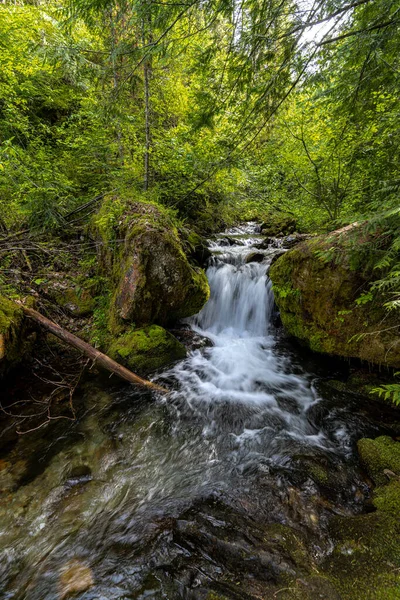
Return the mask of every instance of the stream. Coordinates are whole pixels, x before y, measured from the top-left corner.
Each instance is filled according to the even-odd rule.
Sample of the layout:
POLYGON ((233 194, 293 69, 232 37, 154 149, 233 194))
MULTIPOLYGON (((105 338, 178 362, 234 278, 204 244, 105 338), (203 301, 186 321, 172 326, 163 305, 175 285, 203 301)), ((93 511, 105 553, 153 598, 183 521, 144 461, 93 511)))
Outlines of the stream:
POLYGON ((196 349, 166 372, 155 374, 155 380, 173 390, 165 399, 146 392, 93 380, 84 383, 78 401, 77 421, 59 421, 2 447, 0 477, 2 492, 0 510, 0 596, 6 600, 53 600, 73 597, 82 600, 181 599, 196 600, 269 598, 302 568, 305 554, 316 564, 333 550, 328 525, 332 515, 351 515, 364 511, 371 491, 356 457, 355 442, 364 435, 377 435, 383 431, 373 413, 354 396, 331 388, 328 381, 340 378, 344 365, 310 354, 287 339, 278 325, 270 279, 266 273, 275 249, 255 250, 265 255, 262 262, 245 262, 260 241, 256 225, 251 223, 219 235, 210 243, 213 253, 207 273, 211 289, 210 301, 190 323, 196 349))

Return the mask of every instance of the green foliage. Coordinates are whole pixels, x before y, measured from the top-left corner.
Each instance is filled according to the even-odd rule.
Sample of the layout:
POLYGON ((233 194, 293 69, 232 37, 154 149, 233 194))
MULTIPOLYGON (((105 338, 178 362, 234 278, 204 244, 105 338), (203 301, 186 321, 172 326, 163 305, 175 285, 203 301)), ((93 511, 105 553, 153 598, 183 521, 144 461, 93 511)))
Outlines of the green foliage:
MULTIPOLYGON (((376 394, 380 397, 387 401, 391 402, 396 405, 400 407, 400 383, 395 383, 391 384, 387 384, 377 388, 372 389, 370 394, 376 394)), ((400 376, 400 372, 396 373, 395 372, 395 376, 400 376)))

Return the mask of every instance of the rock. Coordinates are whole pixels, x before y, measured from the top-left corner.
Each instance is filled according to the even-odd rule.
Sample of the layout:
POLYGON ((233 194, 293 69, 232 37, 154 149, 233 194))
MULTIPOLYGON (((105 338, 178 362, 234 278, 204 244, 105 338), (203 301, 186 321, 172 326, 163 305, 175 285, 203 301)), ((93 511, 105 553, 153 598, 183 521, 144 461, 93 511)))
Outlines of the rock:
POLYGON ((389 480, 385 471, 386 470, 393 472, 395 476, 400 474, 400 443, 395 441, 388 436, 381 436, 375 439, 364 438, 359 440, 357 446, 361 461, 370 476, 377 485, 381 485, 386 484, 389 480))
MULTIPOLYGON (((392 461, 395 442, 389 438, 382 437, 375 440, 361 439, 358 445, 365 465, 377 481, 384 483, 373 490, 372 501, 375 511, 348 517, 335 517, 329 524, 330 535, 334 545, 333 551, 318 568, 333 581, 343 600, 386 600, 399 598, 400 572, 400 482, 396 479, 381 478, 381 468, 392 461)), ((395 450, 398 461, 399 456, 395 450)))
POLYGON ((274 246, 275 238, 271 237, 266 237, 265 239, 258 243, 253 246, 258 249, 264 249, 262 250, 268 249, 272 246, 274 246))
POLYGON ((377 488, 374 492, 373 499, 373 504, 376 509, 386 514, 398 519, 400 514, 400 479, 391 479, 388 484, 377 488))
POLYGON ((262 253, 252 252, 245 258, 245 263, 247 264, 252 262, 256 262, 259 263, 263 261, 265 257, 266 256, 262 253))
POLYGON ((208 261, 212 254, 207 245, 206 241, 199 235, 192 231, 186 232, 186 236, 184 237, 183 242, 184 248, 190 260, 191 260, 201 267, 205 267, 208 261))
POLYGON ((134 330, 125 333, 113 341, 108 351, 109 356, 133 371, 144 374, 166 366, 172 362, 186 357, 186 349, 174 336, 161 327, 153 324, 152 326, 134 330))
POLYGON ((60 577, 60 600, 63 600, 73 596, 76 594, 85 592, 94 585, 94 579, 92 571, 89 566, 86 565, 78 560, 73 559, 61 568, 60 577))
POLYGON ((101 258, 106 271, 111 272, 115 287, 115 291, 111 305, 111 314, 110 325, 113 333, 117 332, 123 322, 145 325, 151 323, 166 324, 197 313, 209 298, 209 288, 207 279, 203 270, 190 264, 184 252, 176 227, 166 211, 162 207, 141 202, 130 202, 125 206, 123 215, 118 223, 113 223, 111 233, 108 228, 101 227, 104 212, 110 210, 109 204, 113 199, 106 199, 97 218, 98 233, 104 238, 101 258), (112 239, 123 240, 117 247, 112 239))
POLYGON ((266 217, 260 226, 261 234, 268 236, 281 236, 288 235, 296 231, 297 224, 294 216, 288 213, 277 211, 271 211, 266 216, 266 217))
POLYGON ((0 296, 0 377, 6 374, 10 369, 21 361, 29 350, 30 342, 26 335, 23 311, 16 303, 12 301, 0 296))
MULTIPOLYGON (((286 253, 286 250, 276 250, 273 255, 270 262, 269 268, 270 269, 271 267, 277 260, 281 255, 286 253)), ((269 270, 268 269, 268 274, 269 272, 269 270)))
POLYGON ((79 317, 88 316, 93 312, 95 305, 95 301, 89 291, 78 286, 73 286, 69 287, 56 287, 50 291, 49 295, 54 297, 56 303, 73 316, 79 317))
POLYGON ((290 235, 282 239, 280 247, 284 249, 289 249, 301 242, 309 239, 313 237, 314 236, 307 234, 303 234, 295 233, 292 235, 290 235))
POLYGON ((276 302, 280 310, 282 322, 288 333, 300 339, 314 351, 340 356, 357 358, 370 362, 395 367, 400 367, 400 337, 397 330, 398 320, 394 314, 387 313, 383 307, 383 298, 377 298, 366 303, 357 303, 356 299, 360 296, 362 290, 368 290, 369 282, 379 275, 369 266, 367 248, 365 253, 360 252, 358 263, 352 259, 351 248, 356 244, 370 243, 369 239, 353 237, 356 232, 354 228, 304 241, 280 257, 271 267, 269 273, 272 281, 276 302))

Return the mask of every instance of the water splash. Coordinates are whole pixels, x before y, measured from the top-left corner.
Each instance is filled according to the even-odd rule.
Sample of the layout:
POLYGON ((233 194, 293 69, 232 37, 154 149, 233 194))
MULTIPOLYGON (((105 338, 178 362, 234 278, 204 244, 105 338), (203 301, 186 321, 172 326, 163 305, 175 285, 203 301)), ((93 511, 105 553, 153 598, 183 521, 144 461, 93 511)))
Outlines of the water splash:
MULTIPOLYGON (((232 432, 238 445, 242 443, 247 452, 252 452, 251 439, 258 452, 262 446, 264 455, 270 458, 289 451, 298 443, 325 448, 330 446, 327 438, 310 423, 307 417, 307 411, 318 399, 309 376, 302 374, 294 374, 290 360, 278 352, 271 319, 274 309, 274 300, 271 282, 267 274, 271 254, 265 253, 265 260, 260 263, 250 262, 246 265, 246 259, 253 250, 256 224, 248 224, 245 229, 237 228, 229 234, 240 239, 241 245, 224 248, 224 253, 215 255, 207 271, 211 292, 210 300, 192 322, 193 329, 211 340, 213 346, 201 351, 196 351, 186 360, 175 366, 171 373, 180 385, 175 397, 184 396, 191 407, 197 406, 200 411, 202 402, 207 408, 207 419, 211 419, 217 403, 226 405, 226 413, 237 410, 239 405, 246 406, 247 416, 232 432), (249 235, 250 244, 242 244, 244 234, 249 235)), ((222 425, 215 420, 213 424, 213 431, 222 425)))

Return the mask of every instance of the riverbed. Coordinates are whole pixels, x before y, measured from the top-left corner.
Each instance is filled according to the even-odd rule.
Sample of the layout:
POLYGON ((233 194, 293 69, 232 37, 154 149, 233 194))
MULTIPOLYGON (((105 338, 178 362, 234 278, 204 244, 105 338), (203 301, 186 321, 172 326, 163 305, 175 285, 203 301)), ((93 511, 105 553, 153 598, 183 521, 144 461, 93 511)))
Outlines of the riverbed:
POLYGON ((286 338, 279 324, 267 269, 276 249, 258 249, 257 225, 251 223, 216 236, 210 243, 213 254, 207 272, 212 296, 203 310, 186 324, 201 342, 184 360, 152 378, 172 390, 166 397, 92 379, 84 382, 78 395, 76 421, 59 421, 2 447, 1 462, 2 503, 0 509, 0 593, 6 600, 52 600, 73 597, 81 600, 178 599, 208 600, 272 598, 292 578, 311 569, 333 550, 328 524, 332 515, 354 515, 368 510, 371 483, 361 469, 355 449, 356 439, 389 431, 368 406, 352 394, 336 390, 328 382, 342 378, 346 365, 314 356, 286 338), (258 262, 246 262, 253 251, 265 256, 258 262))

